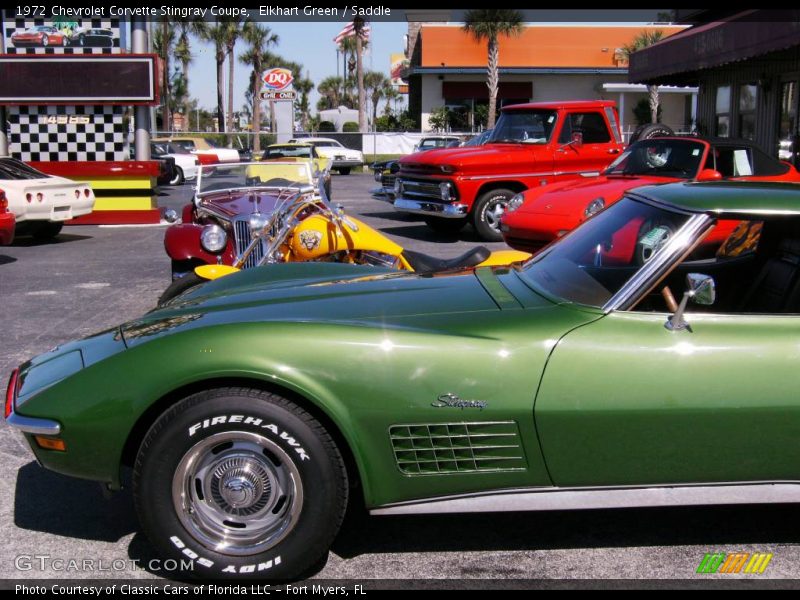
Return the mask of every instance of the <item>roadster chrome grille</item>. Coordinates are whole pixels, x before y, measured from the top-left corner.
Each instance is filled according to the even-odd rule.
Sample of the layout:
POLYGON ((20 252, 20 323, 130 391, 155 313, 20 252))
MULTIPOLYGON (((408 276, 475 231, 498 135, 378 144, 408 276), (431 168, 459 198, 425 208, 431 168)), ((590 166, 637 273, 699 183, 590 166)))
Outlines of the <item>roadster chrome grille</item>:
POLYGON ((512 421, 497 422, 445 423, 397 425, 390 427, 389 434, 398 467, 402 473, 409 475, 446 474, 524 470, 527 465, 516 422, 512 421))
MULTIPOLYGON (((247 216, 243 217, 239 217, 233 220, 236 258, 239 259, 252 241, 252 236, 247 216)), ((256 266, 264 254, 264 247, 263 242, 257 245, 244 264, 242 268, 250 268, 256 266)))

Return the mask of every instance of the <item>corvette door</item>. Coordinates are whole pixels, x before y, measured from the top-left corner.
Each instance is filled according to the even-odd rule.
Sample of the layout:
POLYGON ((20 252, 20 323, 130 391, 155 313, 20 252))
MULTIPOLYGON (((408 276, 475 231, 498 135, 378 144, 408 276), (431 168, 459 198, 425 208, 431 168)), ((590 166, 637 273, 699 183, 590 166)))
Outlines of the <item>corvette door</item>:
POLYGON ((667 314, 615 313, 570 333, 558 344, 549 360, 535 404, 535 419, 546 464, 556 486, 584 486, 800 480, 800 339, 800 316, 717 315, 688 314, 693 331, 670 332, 664 326, 667 314))

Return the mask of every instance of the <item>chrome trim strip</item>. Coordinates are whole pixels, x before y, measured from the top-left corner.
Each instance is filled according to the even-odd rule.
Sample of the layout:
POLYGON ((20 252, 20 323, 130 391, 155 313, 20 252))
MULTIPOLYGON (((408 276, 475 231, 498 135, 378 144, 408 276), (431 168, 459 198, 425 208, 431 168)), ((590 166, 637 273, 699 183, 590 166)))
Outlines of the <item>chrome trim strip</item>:
POLYGON ((434 498, 426 500, 388 505, 369 510, 371 515, 435 514, 452 513, 499 512, 512 512, 624 508, 642 507, 777 503, 800 503, 800 482, 754 482, 749 483, 700 484, 686 485, 666 485, 646 487, 586 488, 560 488, 548 487, 508 490, 434 498))
POLYGON ((468 213, 468 206, 458 203, 446 204, 441 202, 425 201, 419 201, 401 197, 394 200, 393 205, 396 210, 416 214, 435 216, 443 218, 464 218, 468 213))
POLYGON ((524 173, 493 175, 463 177, 464 180, 484 180, 497 179, 518 178, 541 177, 572 175, 579 175, 583 177, 596 177, 600 175, 600 171, 550 171, 548 172, 524 173))
POLYGON ((56 436, 61 433, 61 424, 53 420, 25 417, 12 412, 6 419, 6 423, 10 426, 24 433, 35 435, 41 435, 56 436))
POLYGON ((693 243, 702 232, 713 224, 713 220, 705 214, 694 214, 686 223, 674 238, 643 267, 603 306, 603 310, 606 314, 615 311, 628 309, 642 292, 650 287, 654 281, 664 274, 665 270, 693 243))

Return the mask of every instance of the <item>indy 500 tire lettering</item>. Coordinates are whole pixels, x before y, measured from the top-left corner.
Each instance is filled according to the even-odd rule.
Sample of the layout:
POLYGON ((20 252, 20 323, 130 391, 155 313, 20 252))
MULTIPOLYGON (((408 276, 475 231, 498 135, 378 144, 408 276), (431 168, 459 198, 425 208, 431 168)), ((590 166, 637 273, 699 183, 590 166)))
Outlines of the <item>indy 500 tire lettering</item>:
POLYGON ((178 402, 155 421, 140 446, 134 470, 134 499, 144 529, 153 544, 167 556, 191 561, 195 569, 186 575, 206 577, 264 577, 280 579, 300 576, 325 555, 340 526, 347 504, 348 478, 341 454, 327 430, 305 410, 284 397, 261 390, 245 388, 220 388, 194 394, 178 402))

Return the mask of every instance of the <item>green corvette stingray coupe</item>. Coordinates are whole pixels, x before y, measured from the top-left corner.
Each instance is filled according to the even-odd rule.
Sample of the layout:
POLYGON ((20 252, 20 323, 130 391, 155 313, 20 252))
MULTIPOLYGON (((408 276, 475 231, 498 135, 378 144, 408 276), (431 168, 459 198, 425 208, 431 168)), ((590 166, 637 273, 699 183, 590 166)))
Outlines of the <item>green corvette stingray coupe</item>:
POLYGON ((191 561, 196 577, 289 578, 304 574, 324 557, 341 524, 348 501, 362 500, 373 515, 800 501, 800 186, 714 182, 639 188, 524 264, 419 275, 346 264, 280 264, 246 271, 199 286, 141 318, 36 357, 12 373, 5 406, 7 424, 22 431, 43 467, 119 489, 122 469, 131 466, 134 501, 145 533, 164 557, 191 561))

